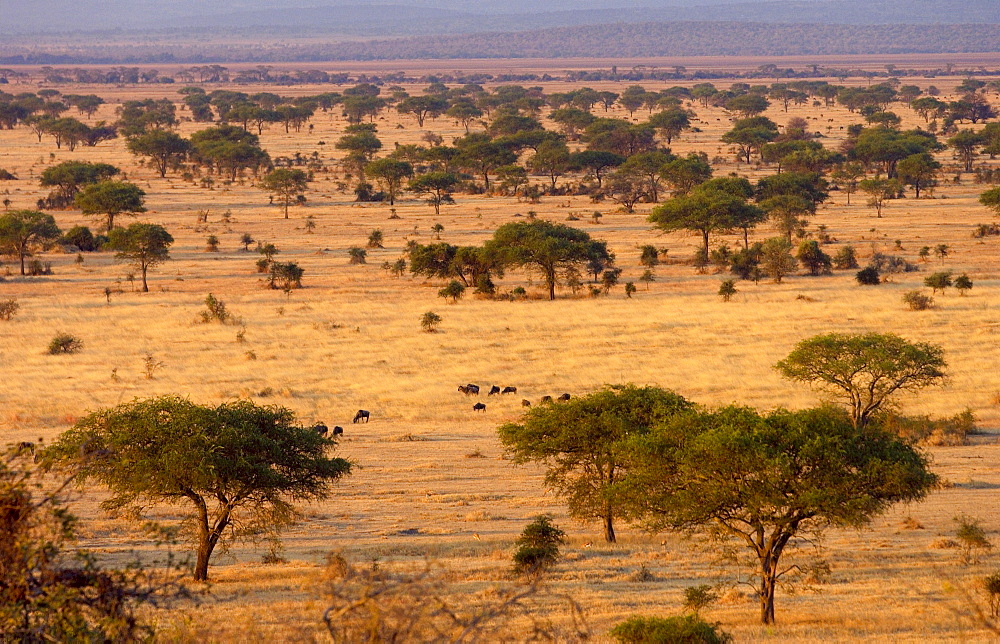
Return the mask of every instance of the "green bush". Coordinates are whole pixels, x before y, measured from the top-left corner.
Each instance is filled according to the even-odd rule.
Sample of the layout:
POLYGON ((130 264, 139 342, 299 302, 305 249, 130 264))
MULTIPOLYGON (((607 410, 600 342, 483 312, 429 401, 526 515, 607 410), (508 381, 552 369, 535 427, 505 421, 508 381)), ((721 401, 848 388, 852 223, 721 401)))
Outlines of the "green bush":
POLYGON ((443 320, 440 316, 434 312, 428 311, 423 314, 420 321, 421 325, 426 332, 435 332, 437 325, 443 320))
POLYGON ((857 282, 861 285, 877 285, 881 283, 881 281, 878 270, 874 266, 869 266, 857 272, 856 277, 857 282))
POLYGON ((81 226, 77 225, 66 232, 61 238, 60 243, 66 245, 75 246, 80 252, 91 252, 99 250, 97 240, 89 228, 85 226, 81 226))
POLYGON ((611 637, 621 644, 724 644, 732 641, 732 636, 718 629, 718 625, 708 623, 696 615, 687 615, 664 618, 634 616, 612 628, 609 633, 611 637))
POLYGON ((514 568, 516 572, 524 574, 533 574, 542 572, 555 563, 559 557, 559 546, 565 544, 565 532, 552 524, 550 516, 540 515, 526 526, 515 544, 518 548, 513 556, 514 568))
POLYGON ((953 285, 952 274, 950 271, 939 271, 941 272, 936 272, 924 279, 924 285, 928 287, 932 288, 932 293, 936 293, 939 289, 944 294, 945 289, 953 285))
POLYGON ((454 304, 455 302, 464 295, 466 288, 462 283, 456 280, 452 280, 447 286, 439 290, 438 295, 444 298, 450 298, 454 304))
POLYGON ((67 354, 73 354, 79 352, 83 346, 82 340, 72 335, 65 333, 59 333, 51 340, 48 346, 47 352, 52 355, 67 354))
POLYGON ((7 321, 11 320, 20 308, 19 304, 15 298, 8 298, 0 301, 0 320, 7 321))
POLYGON ((933 298, 924 294, 916 290, 907 292, 903 295, 902 300, 910 309, 915 311, 926 310, 933 307, 933 298))
POLYGON ((983 583, 984 589, 988 597, 991 616, 995 618, 1000 616, 1000 572, 997 572, 984 578, 983 583))
POLYGON ((729 302, 732 296, 736 294, 738 291, 735 285, 735 279, 722 280, 718 291, 718 295, 721 296, 724 302, 729 302))

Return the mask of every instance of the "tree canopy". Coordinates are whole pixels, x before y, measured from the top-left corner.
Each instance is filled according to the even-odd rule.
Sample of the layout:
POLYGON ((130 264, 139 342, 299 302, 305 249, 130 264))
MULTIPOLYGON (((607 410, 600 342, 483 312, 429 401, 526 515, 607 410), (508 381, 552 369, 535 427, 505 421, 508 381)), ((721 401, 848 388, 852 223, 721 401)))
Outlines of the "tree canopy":
POLYGON ((736 406, 681 414, 637 440, 625 489, 650 530, 695 530, 710 536, 733 539, 749 548, 759 563, 756 574, 762 624, 771 624, 775 621, 774 603, 777 581, 789 570, 780 568, 780 560, 793 537, 815 534, 826 527, 861 527, 896 503, 919 500, 936 484, 936 477, 929 471, 925 457, 900 438, 878 427, 859 428, 840 410, 829 407, 792 412, 780 409, 766 414, 736 406))
POLYGON ((541 462, 547 465, 545 484, 567 500, 571 516, 585 520, 600 519, 603 523, 606 542, 615 542, 614 521, 625 514, 625 501, 616 496, 616 487, 626 475, 628 458, 627 453, 633 439, 646 433, 675 414, 689 409, 693 406, 680 395, 658 388, 627 385, 610 387, 559 405, 538 406, 528 411, 519 423, 507 423, 498 429, 500 439, 516 463, 541 462))
POLYGON ((116 251, 116 260, 130 263, 141 272, 142 292, 148 292, 147 275, 149 268, 169 259, 169 247, 174 241, 171 235, 162 227, 156 224, 140 223, 134 223, 126 228, 117 228, 110 231, 107 246, 116 251))
POLYGON ((828 333, 801 341, 787 357, 774 366, 783 376, 792 380, 814 384, 830 392, 849 407, 852 422, 859 427, 868 423, 874 414, 884 409, 893 395, 900 391, 915 391, 941 382, 945 377, 946 364, 941 347, 927 343, 912 343, 894 334, 871 333, 859 335, 828 333))
POLYGON ((35 210, 15 210, 0 215, 0 252, 18 257, 20 264, 20 274, 25 276, 25 258, 30 256, 34 250, 44 247, 55 242, 60 237, 60 230, 57 226, 52 216, 35 210))
POLYGON ((122 181, 103 181, 86 186, 76 197, 75 202, 85 215, 104 215, 106 219, 106 230, 110 232, 114 227, 115 218, 120 215, 136 215, 146 211, 144 204, 145 192, 133 183, 122 181))
POLYGON ((331 483, 350 473, 350 462, 325 455, 334 442, 296 424, 293 412, 277 406, 259 406, 250 401, 236 401, 209 408, 180 398, 168 396, 126 403, 88 414, 44 452, 47 461, 77 473, 79 483, 94 481, 107 487, 111 496, 101 504, 107 510, 131 510, 140 515, 152 502, 186 506, 197 549, 194 579, 207 580, 209 561, 216 546, 236 538, 253 538, 287 524, 296 516, 292 502, 327 498, 331 492, 331 483))
POLYGON ((485 244, 488 254, 499 259, 503 265, 518 267, 529 267, 539 270, 542 274, 549 292, 549 300, 555 300, 555 287, 561 274, 576 268, 592 259, 595 253, 609 260, 611 256, 604 242, 595 241, 584 231, 564 225, 539 220, 530 222, 513 222, 502 225, 485 244))

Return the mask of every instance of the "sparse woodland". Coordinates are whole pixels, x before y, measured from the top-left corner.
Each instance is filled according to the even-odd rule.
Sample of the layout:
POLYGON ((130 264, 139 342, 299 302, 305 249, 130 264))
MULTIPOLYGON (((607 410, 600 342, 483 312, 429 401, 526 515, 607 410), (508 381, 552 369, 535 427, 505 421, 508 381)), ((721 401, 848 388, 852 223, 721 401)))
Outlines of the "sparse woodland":
MULTIPOLYGON (((268 83, 281 71, 203 66, 93 82, 26 67, 0 86, 0 401, 0 439, 12 447, 0 470, 0 500, 24 509, 37 478, 48 492, 34 512, 12 516, 0 554, 28 570, 23 544, 80 545, 91 560, 60 555, 37 566, 38 580, 87 573, 90 581, 139 561, 141 573, 115 576, 127 600, 108 625, 131 638, 151 624, 164 640, 399 641, 643 640, 643 633, 701 633, 702 641, 986 640, 996 634, 996 489, 1000 484, 1000 281, 1000 124, 1000 80, 993 76, 947 77, 697 79, 678 68, 671 80, 539 79, 526 83, 353 75, 268 83), (56 535, 64 507, 79 517, 73 532, 56 535), (170 592, 152 604, 152 579, 170 592), (83 486, 53 487, 75 473, 83 486)), ((19 615, 0 611, 3 633, 27 633, 19 615)), ((107 606, 92 598, 82 619, 98 620, 107 606)))

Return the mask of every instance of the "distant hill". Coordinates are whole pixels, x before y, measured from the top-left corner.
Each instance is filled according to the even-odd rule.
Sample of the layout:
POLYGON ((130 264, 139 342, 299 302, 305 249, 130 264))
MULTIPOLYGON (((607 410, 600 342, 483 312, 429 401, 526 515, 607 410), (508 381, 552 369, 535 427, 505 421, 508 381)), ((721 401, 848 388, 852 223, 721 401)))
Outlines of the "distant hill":
POLYGON ((345 35, 377 38, 402 35, 444 35, 606 24, 691 21, 823 24, 1000 24, 1000 0, 774 0, 760 3, 736 0, 509 0, 498 4, 474 0, 201 0, 4 0, 0 33, 17 34, 90 31, 125 32, 153 31, 221 35, 237 30, 244 34, 250 32, 345 35))
POLYGON ((861 25, 773 24, 722 22, 674 22, 564 27, 522 32, 506 32, 374 40, 315 42, 283 42, 270 46, 232 42, 214 42, 175 44, 164 43, 78 44, 45 47, 37 44, 0 45, 0 64, 174 63, 195 64, 210 62, 251 63, 365 60, 488 58, 633 58, 687 56, 765 56, 1000 52, 1000 25, 861 25))

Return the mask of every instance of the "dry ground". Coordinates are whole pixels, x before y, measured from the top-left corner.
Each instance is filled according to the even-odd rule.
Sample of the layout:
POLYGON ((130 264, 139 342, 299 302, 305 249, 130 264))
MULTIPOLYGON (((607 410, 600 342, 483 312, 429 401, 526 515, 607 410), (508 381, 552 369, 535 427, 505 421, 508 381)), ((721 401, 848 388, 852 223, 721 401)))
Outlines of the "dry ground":
MULTIPOLYGON (((0 165, 21 177, 4 185, 15 208, 31 207, 42 192, 35 179, 45 166, 71 158, 116 163, 149 193, 146 220, 164 224, 176 238, 171 260, 151 274, 151 293, 134 293, 109 254, 88 254, 81 266, 69 254, 48 254, 54 275, 24 279, 12 274, 0 285, 0 297, 17 297, 22 309, 13 321, 0 324, 0 440, 52 439, 89 410, 137 397, 176 393, 206 404, 243 396, 292 408, 303 421, 345 425, 346 435, 337 452, 359 465, 331 501, 306 508, 306 519, 284 537, 286 565, 262 566, 258 549, 239 547, 215 559, 213 596, 203 607, 161 617, 171 638, 228 641, 322 639, 319 619, 324 606, 317 588, 325 555, 332 550, 388 567, 413 566, 428 558, 454 570, 464 589, 478 591, 505 577, 512 541, 530 517, 548 511, 572 537, 551 584, 582 602, 598 637, 627 614, 676 614, 686 585, 734 582, 739 570, 692 541, 623 529, 619 545, 602 545, 597 528, 569 521, 562 504, 541 486, 541 468, 512 466, 502 455, 494 428, 520 415, 519 399, 568 392, 578 396, 610 383, 656 384, 708 405, 736 402, 761 408, 809 406, 819 399, 815 391, 781 380, 771 367, 801 339, 826 331, 888 331, 945 346, 951 378, 945 386, 902 401, 910 413, 950 415, 971 407, 988 433, 971 446, 930 448, 935 471, 952 484, 911 507, 898 508, 865 531, 831 531, 818 553, 804 543, 797 562, 825 559, 833 571, 822 583, 801 583, 780 592, 776 627, 760 628, 754 601, 737 586, 705 613, 742 641, 987 640, 963 614, 977 579, 994 569, 998 559, 988 554, 978 566, 960 566, 956 550, 938 547, 953 534, 958 513, 979 517, 994 536, 1000 525, 994 494, 1000 483, 1000 373, 1000 273, 997 238, 972 239, 973 225, 991 220, 968 176, 954 185, 954 162, 946 151, 939 158, 949 167, 934 199, 892 201, 880 220, 855 196, 850 207, 838 191, 813 219, 839 241, 856 245, 863 258, 880 249, 916 261, 919 247, 948 243, 952 254, 880 287, 861 288, 847 271, 824 277, 792 276, 779 285, 742 283, 730 304, 715 295, 721 275, 699 275, 681 262, 657 267, 657 281, 627 300, 619 286, 609 297, 542 299, 542 288, 523 274, 508 275, 501 287, 528 286, 533 299, 514 303, 467 298, 452 306, 435 295, 441 284, 390 276, 379 266, 401 256, 407 240, 431 241, 433 223, 444 224, 443 241, 480 244, 499 225, 531 210, 560 223, 573 214, 594 237, 608 240, 628 281, 640 276, 639 245, 668 246, 670 258, 689 258, 699 239, 681 234, 659 235, 645 222, 651 203, 630 216, 580 197, 548 197, 533 206, 510 198, 461 195, 437 217, 428 205, 408 197, 396 205, 400 220, 389 220, 388 205, 356 205, 334 186, 339 177, 321 174, 288 221, 249 180, 210 191, 139 167, 119 140, 68 153, 22 129, 0 132, 0 165), (295 260, 306 270, 303 289, 286 294, 261 288, 252 253, 241 252, 238 240, 243 232, 278 245, 281 260, 295 260), (969 273, 976 285, 967 298, 948 292, 930 312, 906 311, 899 298, 939 268, 969 273), (487 400, 487 414, 475 414, 456 386, 464 382, 518 386, 518 396, 487 400), (245 342, 236 341, 240 326, 197 323, 206 294, 213 293, 244 321, 245 342), (46 356, 47 341, 60 330, 82 337, 85 349, 75 356, 46 356), (370 252, 367 266, 348 265, 347 248, 362 245, 376 227, 385 232, 386 248, 370 252), (431 309, 444 319, 439 333, 422 333, 418 318, 431 309), (146 380, 142 362, 149 353, 164 366, 146 380), (371 424, 349 425, 357 408, 372 410, 371 424), (204 252, 210 233, 221 238, 220 253, 204 252), (197 224, 196 211, 209 209, 208 224, 197 224), (314 234, 303 228, 309 214, 318 223, 314 234), (595 208, 605 214, 598 225, 589 220, 595 208), (104 288, 122 289, 105 302, 104 288)), ((87 492, 79 501, 89 546, 117 561, 134 548, 154 557, 147 540, 96 511, 99 492, 87 492)), ((320 113, 311 132, 265 131, 261 141, 273 156, 317 152, 330 164, 339 157, 332 145, 346 124, 339 115, 320 113)), ((696 107, 702 132, 685 134, 673 151, 702 150, 726 160, 716 171, 762 176, 772 169, 737 166, 719 138, 729 125, 721 110, 696 107)), ((833 148, 857 117, 840 108, 774 106, 767 115, 782 124, 791 116, 808 117, 833 148)), ((417 142, 422 132, 411 118, 391 113, 377 123, 384 145, 417 142)), ((176 87, 128 88, 80 87, 59 89, 116 99, 175 96, 176 87)), ((440 118, 424 127, 452 138, 463 131, 440 118)), ((61 228, 88 221, 77 211, 54 212, 61 228)), ((896 106, 909 128, 920 123, 912 111, 896 106)), ((113 100, 94 119, 113 119, 113 100)), ((329 88, 295 88, 281 93, 315 93, 329 88)), ((180 131, 186 135, 204 125, 185 122, 180 131)))

